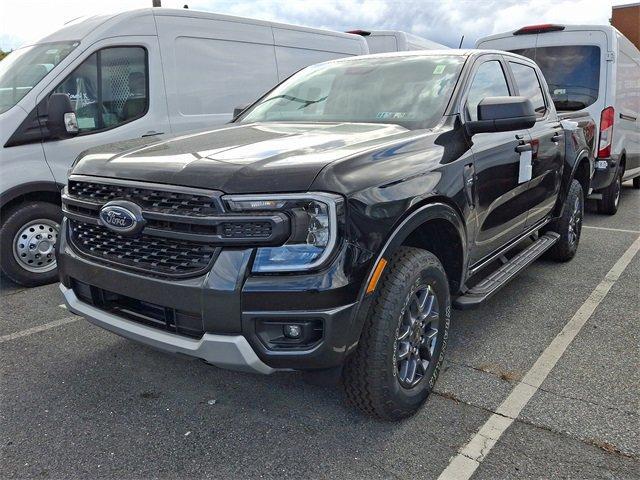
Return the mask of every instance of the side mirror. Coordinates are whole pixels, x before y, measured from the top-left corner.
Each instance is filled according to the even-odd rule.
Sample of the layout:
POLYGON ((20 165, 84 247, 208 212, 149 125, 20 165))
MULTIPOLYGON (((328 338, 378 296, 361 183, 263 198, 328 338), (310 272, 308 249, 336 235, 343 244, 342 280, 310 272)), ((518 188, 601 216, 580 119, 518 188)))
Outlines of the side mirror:
POLYGON ((76 115, 73 109, 69 96, 63 93, 55 93, 50 96, 48 103, 48 114, 47 127, 52 138, 63 139, 75 136, 78 132, 78 125, 76 115))
POLYGON ((242 106, 238 106, 234 108, 233 113, 233 119, 237 118, 249 105, 244 105, 242 106))
POLYGON ((470 135, 487 132, 500 132, 527 129, 533 127, 536 121, 536 116, 532 103, 526 97, 516 96, 501 96, 499 97, 486 97, 480 101, 477 108, 478 120, 467 122, 466 126, 470 135))

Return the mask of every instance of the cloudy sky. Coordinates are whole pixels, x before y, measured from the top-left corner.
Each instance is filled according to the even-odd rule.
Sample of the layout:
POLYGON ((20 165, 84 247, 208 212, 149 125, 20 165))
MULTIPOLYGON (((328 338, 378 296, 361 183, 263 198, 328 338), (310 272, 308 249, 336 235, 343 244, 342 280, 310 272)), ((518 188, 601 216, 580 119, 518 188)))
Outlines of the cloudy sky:
MULTIPOLYGON (((611 14, 611 5, 630 3, 637 0, 390 0, 162 0, 163 7, 181 7, 186 3, 193 9, 271 20, 337 30, 362 29, 381 29, 404 30, 450 46, 457 46, 462 35, 465 34, 464 46, 472 46, 477 38, 489 34, 513 29, 527 24, 553 22, 579 24, 607 24, 611 14)), ((151 6, 153 0, 0 0, 0 49, 8 50, 37 41, 41 37, 57 29, 67 21, 80 16, 151 6)))

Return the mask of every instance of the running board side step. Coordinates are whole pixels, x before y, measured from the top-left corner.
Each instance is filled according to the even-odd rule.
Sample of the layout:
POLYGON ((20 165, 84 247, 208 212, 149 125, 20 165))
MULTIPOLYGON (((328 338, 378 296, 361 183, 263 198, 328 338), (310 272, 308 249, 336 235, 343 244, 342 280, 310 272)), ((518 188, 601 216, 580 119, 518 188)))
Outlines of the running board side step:
POLYGON ((488 299, 517 275, 542 255, 557 242, 560 237, 556 232, 549 232, 542 235, 529 246, 484 279, 464 294, 458 297, 453 301, 453 305, 456 309, 465 310, 475 308, 488 299))

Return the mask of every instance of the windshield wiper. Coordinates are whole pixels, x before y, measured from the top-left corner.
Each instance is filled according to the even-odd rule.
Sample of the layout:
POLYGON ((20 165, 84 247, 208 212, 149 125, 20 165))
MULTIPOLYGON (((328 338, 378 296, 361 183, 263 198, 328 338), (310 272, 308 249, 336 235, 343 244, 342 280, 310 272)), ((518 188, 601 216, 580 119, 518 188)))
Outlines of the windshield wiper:
POLYGON ((281 94, 283 95, 278 95, 265 100, 264 103, 277 99, 283 98, 294 102, 298 102, 302 104, 298 109, 303 109, 313 104, 321 102, 327 99, 328 95, 315 100, 304 99, 285 94, 281 94))

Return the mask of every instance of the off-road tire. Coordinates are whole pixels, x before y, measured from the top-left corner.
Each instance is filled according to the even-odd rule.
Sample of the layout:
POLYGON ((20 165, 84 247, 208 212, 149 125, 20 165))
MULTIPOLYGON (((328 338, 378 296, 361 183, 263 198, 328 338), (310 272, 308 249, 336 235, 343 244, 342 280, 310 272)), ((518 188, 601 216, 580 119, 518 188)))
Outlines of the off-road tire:
POLYGON ((350 402, 367 414, 385 420, 398 420, 414 414, 429 396, 440 372, 448 339, 451 305, 447 276, 439 260, 430 252, 418 248, 402 247, 392 255, 375 292, 356 351, 347 360, 343 374, 344 387, 350 402), (420 381, 410 389, 401 386, 398 378, 396 354, 396 342, 402 318, 401 312, 418 285, 427 285, 432 288, 438 303, 438 332, 435 336, 432 358, 420 381))
POLYGON ((602 199, 598 200, 597 204, 599 213, 609 215, 614 215, 617 213, 621 195, 622 187, 622 178, 623 172, 620 170, 616 175, 613 182, 606 188, 601 191, 602 195, 602 199))
POLYGON ((57 268, 41 273, 32 272, 22 267, 14 255, 14 241, 20 229, 32 221, 40 219, 53 221, 60 226, 62 219, 62 213, 60 207, 48 202, 35 201, 17 205, 3 215, 0 231, 0 266, 4 274, 13 281, 24 286, 31 287, 53 283, 58 280, 57 268))
POLYGON ((562 216, 554 220, 545 230, 558 233, 560 236, 559 240, 549 249, 546 256, 556 261, 563 262, 569 261, 575 256, 579 243, 584 213, 584 199, 582 186, 575 178, 572 182, 563 207, 562 216), (578 207, 576 212, 576 204, 578 207), (574 215, 578 215, 577 219, 574 215))

